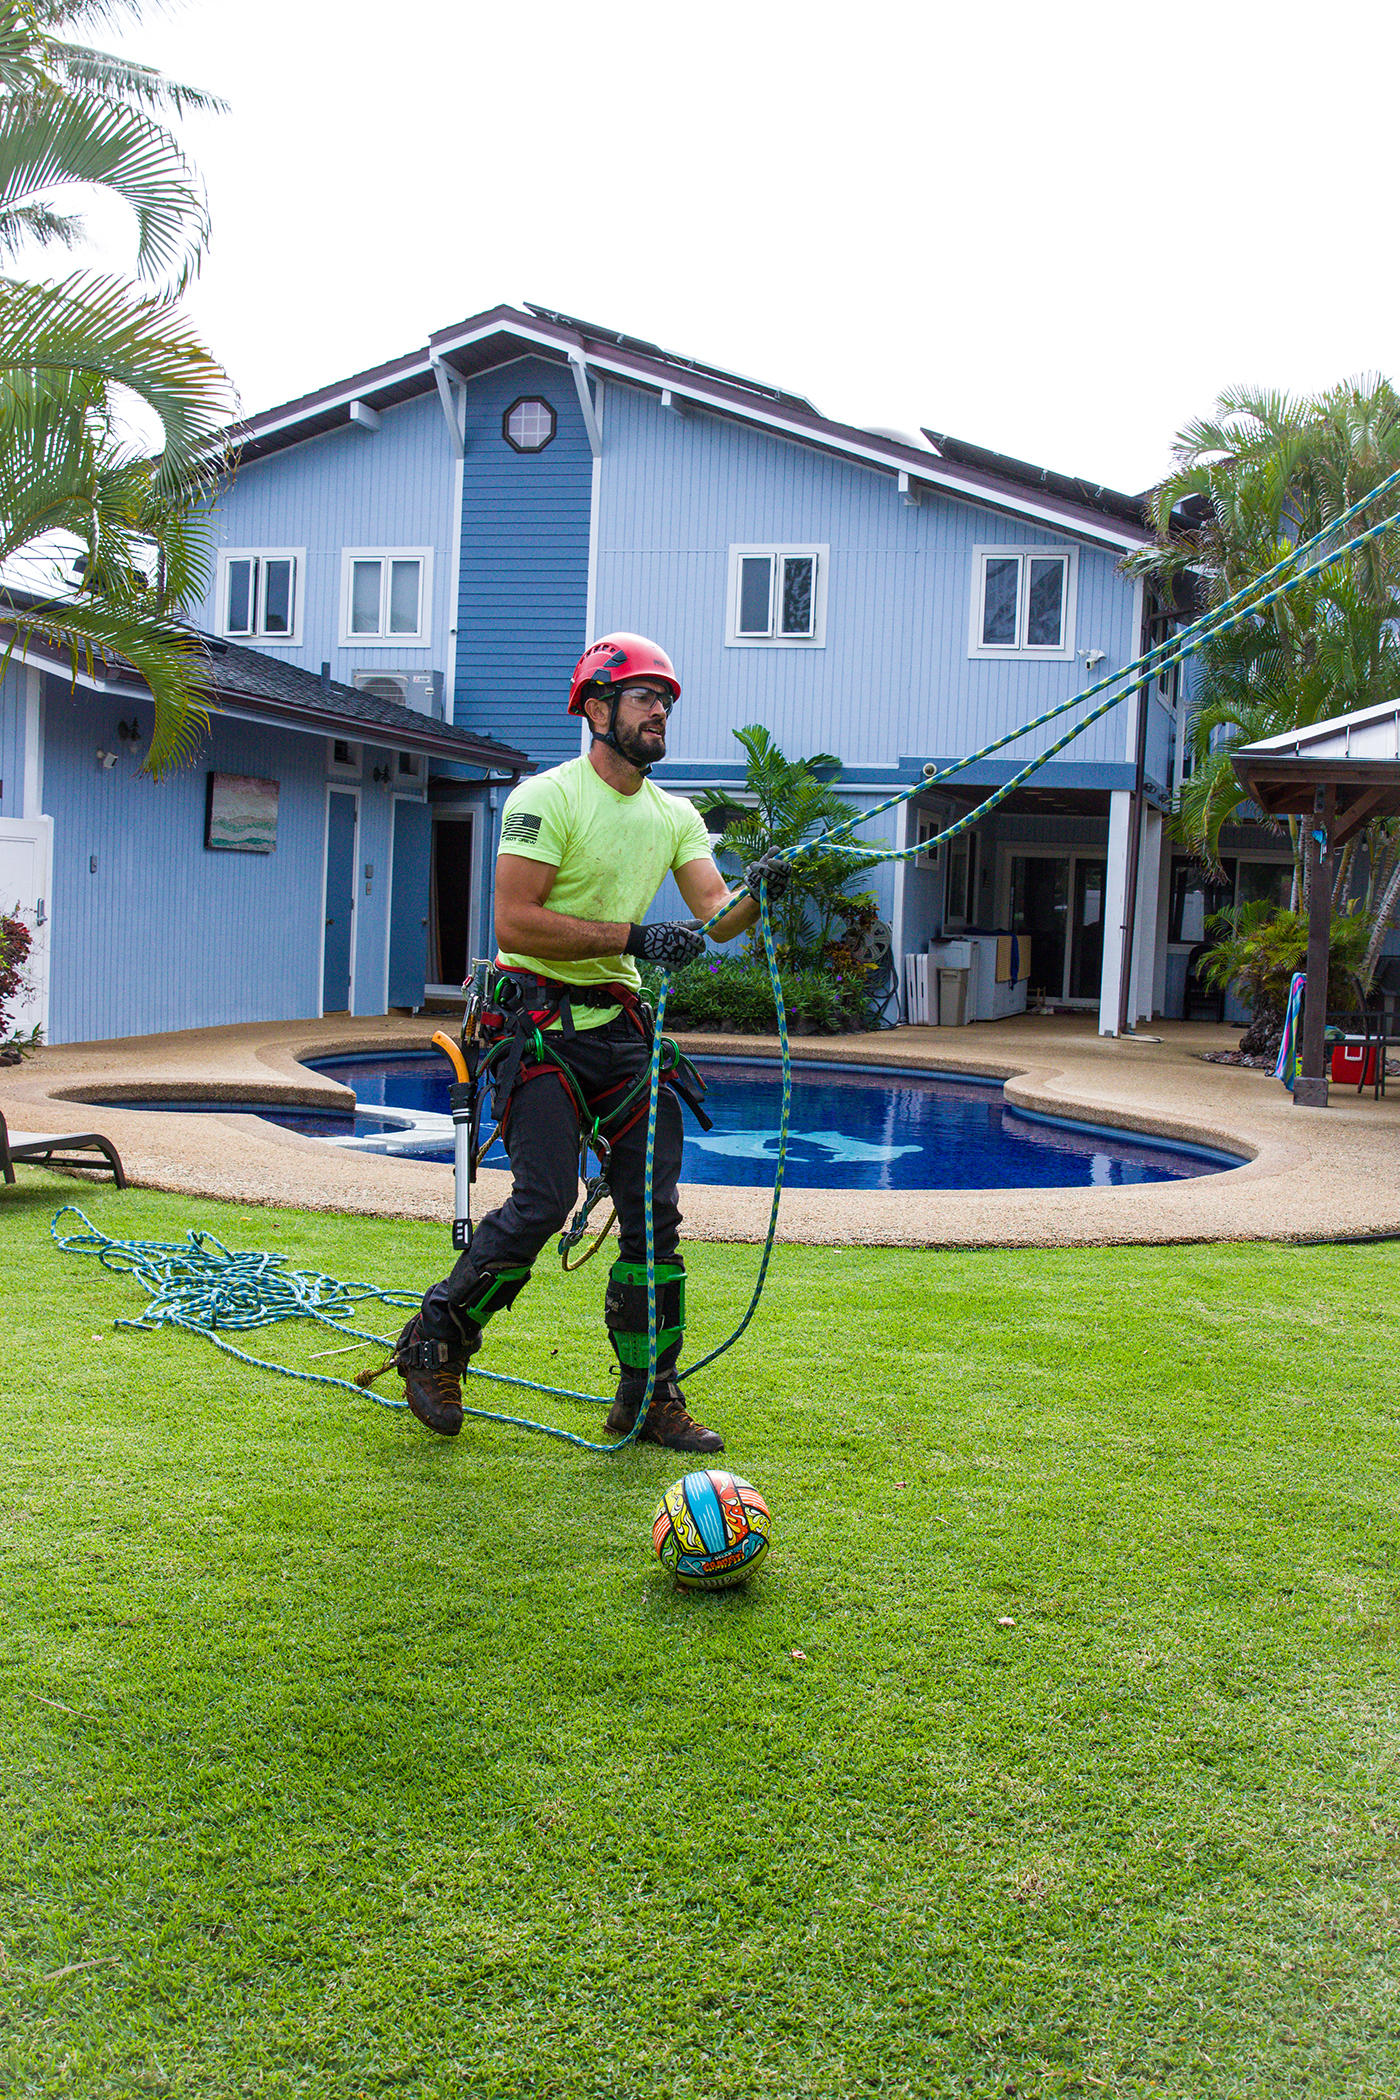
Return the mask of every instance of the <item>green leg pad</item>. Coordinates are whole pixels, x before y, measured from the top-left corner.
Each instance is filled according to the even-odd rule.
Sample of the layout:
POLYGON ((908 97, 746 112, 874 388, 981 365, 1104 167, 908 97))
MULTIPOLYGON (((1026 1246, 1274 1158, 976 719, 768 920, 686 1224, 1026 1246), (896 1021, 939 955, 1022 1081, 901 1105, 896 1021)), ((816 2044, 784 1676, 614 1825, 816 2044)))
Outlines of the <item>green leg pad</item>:
POLYGON ((481 1327, 495 1314, 509 1306, 530 1278, 531 1268, 527 1266, 502 1269, 482 1276, 479 1290, 473 1301, 453 1309, 460 1321, 470 1321, 481 1327))
MULTIPOLYGON (((645 1265, 616 1260, 611 1268, 603 1312, 614 1350, 623 1368, 645 1372, 648 1360, 648 1321, 645 1265)), ((682 1262, 675 1260, 655 1264, 658 1363, 678 1352, 685 1325, 685 1270, 682 1262)))

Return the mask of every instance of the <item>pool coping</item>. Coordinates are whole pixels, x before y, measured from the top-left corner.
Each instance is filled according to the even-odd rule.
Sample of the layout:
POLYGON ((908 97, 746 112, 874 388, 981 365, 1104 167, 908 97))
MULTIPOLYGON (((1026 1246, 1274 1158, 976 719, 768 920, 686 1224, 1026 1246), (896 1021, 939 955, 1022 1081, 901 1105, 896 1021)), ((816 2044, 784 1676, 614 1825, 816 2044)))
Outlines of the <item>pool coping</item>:
MULTIPOLYGON (((1023 1017, 960 1029, 906 1028, 857 1036, 797 1039, 793 1050, 804 1062, 861 1064, 1000 1080, 1010 1105, 1043 1114, 1241 1154, 1245 1163, 1218 1175, 1116 1188, 970 1191, 785 1190, 778 1236, 792 1242, 905 1246, 1107 1245, 1257 1239, 1284 1241, 1400 1235, 1400 1082, 1382 1102, 1335 1089, 1329 1109, 1300 1109, 1268 1074, 1202 1062, 1203 1051, 1234 1046, 1236 1034, 1209 1024, 1160 1024, 1137 1039, 1099 1038, 1091 1016, 1023 1017)), ((345 1108, 352 1090, 307 1071, 302 1058, 423 1048, 444 1017, 432 1014, 277 1022, 45 1048, 19 1067, 0 1068, 0 1108, 15 1129, 76 1130, 97 1121, 118 1146, 134 1183, 237 1201, 441 1221, 451 1212, 451 1168, 339 1148, 248 1116, 92 1108, 93 1094, 140 1099, 220 1098, 345 1108)), ((771 1191, 683 1182, 686 1237, 752 1242, 763 1238, 771 1191)), ((688 1032, 682 1040, 691 1053, 754 1058, 777 1056, 775 1038, 688 1032)), ((508 1175, 484 1168, 478 1184, 478 1215, 504 1198, 508 1175)))

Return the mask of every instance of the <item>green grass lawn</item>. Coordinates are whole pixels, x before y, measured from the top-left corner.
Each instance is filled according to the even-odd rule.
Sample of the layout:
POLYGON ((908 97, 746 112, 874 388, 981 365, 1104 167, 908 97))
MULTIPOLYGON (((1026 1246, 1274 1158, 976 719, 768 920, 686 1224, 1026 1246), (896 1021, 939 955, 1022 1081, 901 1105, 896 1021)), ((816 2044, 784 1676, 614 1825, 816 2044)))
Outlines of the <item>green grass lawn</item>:
MULTIPOLYGON (((21 2094, 673 2096, 1347 2095, 1400 2093, 1396 1440, 1400 1249, 1234 1247, 997 1253, 780 1249, 758 1324, 690 1396, 776 1513, 775 1549, 748 1589, 713 1597, 674 1593, 649 1553, 653 1505, 686 1461, 642 1448, 613 1461, 491 1426, 438 1442, 405 1415, 242 1368, 193 1338, 112 1330, 141 1303, 132 1283, 50 1246, 50 1210, 75 1199, 112 1234, 175 1239, 192 1223, 335 1274, 418 1288, 448 1264, 445 1231, 95 1188, 26 1170, 0 1198, 0 1512, 5 1808, 0 1836, 0 2093, 21 2094)), ((602 1391, 601 1264, 571 1280, 550 1263, 492 1334, 487 1360, 602 1391)), ((691 1335, 703 1347, 735 1325, 753 1277, 753 1249, 692 1250, 691 1335)), ((275 1329, 253 1346, 300 1362, 336 1338, 275 1329)), ((561 1402, 553 1419, 596 1433, 601 1413, 561 1402)))

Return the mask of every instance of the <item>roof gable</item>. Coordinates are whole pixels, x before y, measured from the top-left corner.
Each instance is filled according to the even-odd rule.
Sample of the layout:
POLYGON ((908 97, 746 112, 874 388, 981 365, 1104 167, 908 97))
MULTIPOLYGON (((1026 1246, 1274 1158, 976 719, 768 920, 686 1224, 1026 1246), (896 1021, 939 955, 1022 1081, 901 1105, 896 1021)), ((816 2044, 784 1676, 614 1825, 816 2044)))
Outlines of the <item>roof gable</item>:
POLYGON ((822 417, 806 398, 670 352, 656 345, 534 305, 519 309, 501 305, 434 333, 422 349, 246 419, 230 433, 244 460, 254 460, 350 424, 352 402, 380 411, 533 353, 573 367, 576 382, 589 373, 681 399, 698 408, 833 454, 930 490, 1120 551, 1141 545, 1151 536, 1136 499, 948 438, 918 443, 822 417))

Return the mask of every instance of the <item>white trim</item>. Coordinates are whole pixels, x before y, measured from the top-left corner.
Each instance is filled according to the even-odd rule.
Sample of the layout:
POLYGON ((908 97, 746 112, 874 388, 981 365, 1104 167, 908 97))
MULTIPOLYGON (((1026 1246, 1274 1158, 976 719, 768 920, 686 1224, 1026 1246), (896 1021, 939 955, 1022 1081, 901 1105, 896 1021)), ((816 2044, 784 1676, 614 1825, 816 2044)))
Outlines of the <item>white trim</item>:
POLYGON ((981 543, 972 548, 972 580, 968 656, 976 660, 1047 661, 1071 661, 1075 656, 1078 548, 1071 545, 1041 545, 1002 543, 981 543), (1066 564, 1060 643, 1055 647, 1031 646, 1019 640, 1024 631, 1030 584, 1028 563, 1035 559, 1062 559, 1066 564), (1000 558, 1014 558, 1023 565, 1018 578, 1016 644, 993 645, 982 642, 987 561, 1000 558))
POLYGON ((725 647, 810 650, 824 648, 830 548, 828 543, 771 542, 756 544, 731 544, 729 548, 725 647), (811 557, 815 563, 812 634, 806 635, 784 635, 774 631, 781 595, 780 562, 791 557, 811 557), (740 583, 744 558, 768 557, 773 565, 770 593, 770 632, 764 635, 739 632, 740 583))
MULTIPOLYGON (((1022 518, 1045 529, 1129 552, 1150 543, 1150 531, 1069 517, 1062 511, 1011 491, 995 491, 965 479, 933 453, 915 462, 875 439, 861 441, 805 428, 778 409, 764 406, 760 397, 742 404, 715 393, 679 372, 664 377, 637 369, 616 352, 609 353, 594 346, 586 354, 593 371, 657 393, 667 392, 717 415, 774 431, 815 449, 832 451, 887 473, 911 472, 919 483, 978 506, 1022 518)), ((498 316, 488 324, 441 334, 416 365, 408 358, 386 375, 384 383, 400 384, 418 372, 425 377, 446 361, 447 353, 507 333, 515 339, 567 358, 571 347, 567 334, 513 318, 504 322, 498 316)), ((255 418, 235 428, 246 438, 264 438, 325 415, 359 397, 366 375, 362 373, 313 405, 275 419, 255 418)), ((506 363, 521 362, 531 354, 526 350, 506 363)))
POLYGON ((431 356, 429 363, 448 428, 450 445, 455 459, 463 459, 465 450, 466 389, 461 376, 440 357, 431 356))
POLYGON ((42 814, 44 781, 44 715, 43 672, 35 666, 26 664, 24 668, 24 688, 23 772, 21 804, 21 814, 26 819, 36 819, 42 814))
POLYGON ((444 720, 450 724, 455 723, 455 690, 457 673, 461 588, 461 554, 465 492, 465 475, 464 456, 455 459, 453 474, 453 514, 450 538, 450 570, 447 605, 448 623, 447 663, 444 678, 444 720))
POLYGON ((303 610, 306 591, 306 547, 226 547, 219 550, 217 563, 214 631, 218 636, 247 646, 274 647, 300 646, 302 639, 303 610), (294 563, 292 627, 289 633, 233 633, 227 626, 227 570, 230 562, 243 560, 265 562, 271 560, 290 560, 294 563))
POLYGON ((381 415, 362 399, 355 399, 350 402, 348 413, 350 424, 367 433, 377 433, 381 427, 381 415))
POLYGON ((328 780, 325 789, 323 840, 322 896, 317 985, 318 1017, 325 1017, 324 996, 325 934, 329 865, 329 804, 332 793, 348 794, 353 798, 355 809, 354 845, 352 852, 351 912, 348 1000, 347 1013, 354 1014, 359 911, 357 897, 359 862, 358 856, 361 833, 361 793, 360 788, 328 780))
MULTIPOLYGON (((585 622, 585 647, 591 646, 595 633, 598 549, 601 501, 602 456, 601 443, 592 456, 591 473, 590 506, 585 622)), ((603 426, 604 404, 604 386, 600 380, 597 395, 597 413, 600 441, 603 426)))
MULTIPOLYGON (((434 548, 419 546, 346 547, 341 549, 340 646, 347 649, 374 648, 430 648, 434 548), (350 631, 352 567, 355 562, 371 560, 385 564, 394 560, 417 560, 420 564, 419 601, 419 629, 414 634, 380 632, 376 634, 350 631)), ((380 622, 386 617, 384 572, 381 568, 380 591, 380 622)))
POLYGON ((568 359, 590 447, 595 461, 602 455, 602 436, 601 425, 589 384, 587 360, 581 352, 570 351, 568 359))

